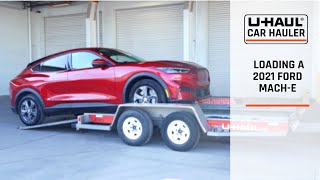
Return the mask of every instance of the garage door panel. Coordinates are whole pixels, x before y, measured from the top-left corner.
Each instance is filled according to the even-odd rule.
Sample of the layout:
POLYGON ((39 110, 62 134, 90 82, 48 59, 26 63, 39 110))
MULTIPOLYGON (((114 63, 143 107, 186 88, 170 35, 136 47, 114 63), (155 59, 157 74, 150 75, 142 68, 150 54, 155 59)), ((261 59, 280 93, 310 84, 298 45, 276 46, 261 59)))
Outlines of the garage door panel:
POLYGON ((55 32, 53 32, 47 29, 48 31, 47 30, 47 35, 54 35, 58 33, 64 33, 62 34, 70 33, 72 33, 70 32, 74 30, 75 31, 81 30, 81 33, 82 31, 84 35, 85 33, 85 27, 82 27, 82 25, 69 25, 71 26, 63 27, 57 27, 53 28, 55 29, 55 32))
POLYGON ((70 49, 84 47, 86 46, 86 29, 85 18, 86 18, 85 14, 74 14, 76 15, 71 15, 51 17, 45 17, 45 33, 46 55, 51 54, 70 49))
POLYGON ((50 17, 46 17, 47 20, 50 19, 50 21, 46 21, 47 26, 50 27, 63 26, 67 26, 71 24, 82 24, 83 22, 83 18, 85 18, 85 14, 77 14, 75 15, 70 15, 60 16, 50 17))
POLYGON ((209 30, 208 28, 209 36, 209 48, 208 61, 210 74, 212 82, 211 93, 215 96, 230 96, 230 40, 229 36, 230 30, 230 2, 226 1, 210 1, 209 4, 209 15, 208 20, 209 30))
POLYGON ((116 10, 117 42, 117 48, 130 52, 149 60, 162 59, 183 60, 183 5, 181 4, 176 5, 153 7, 140 8, 136 9, 116 10))

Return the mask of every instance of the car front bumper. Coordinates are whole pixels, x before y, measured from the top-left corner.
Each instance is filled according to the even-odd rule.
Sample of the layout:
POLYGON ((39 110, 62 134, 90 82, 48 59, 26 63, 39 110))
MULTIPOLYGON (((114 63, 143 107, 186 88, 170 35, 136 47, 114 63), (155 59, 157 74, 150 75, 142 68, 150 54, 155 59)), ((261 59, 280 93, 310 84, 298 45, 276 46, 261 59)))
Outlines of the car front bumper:
POLYGON ((210 96, 210 92, 209 88, 199 89, 195 90, 187 87, 182 87, 180 88, 179 88, 176 95, 175 94, 176 99, 171 99, 171 102, 193 102, 199 99, 210 96))

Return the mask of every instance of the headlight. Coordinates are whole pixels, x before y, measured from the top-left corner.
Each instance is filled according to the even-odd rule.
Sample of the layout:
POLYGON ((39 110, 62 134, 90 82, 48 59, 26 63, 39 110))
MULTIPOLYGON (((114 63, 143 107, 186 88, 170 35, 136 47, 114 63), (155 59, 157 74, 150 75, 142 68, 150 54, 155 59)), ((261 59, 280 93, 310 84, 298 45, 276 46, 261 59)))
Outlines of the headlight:
POLYGON ((162 67, 164 68, 155 68, 162 71, 163 71, 167 73, 187 73, 191 70, 190 69, 184 68, 175 68, 167 67, 169 68, 162 67))

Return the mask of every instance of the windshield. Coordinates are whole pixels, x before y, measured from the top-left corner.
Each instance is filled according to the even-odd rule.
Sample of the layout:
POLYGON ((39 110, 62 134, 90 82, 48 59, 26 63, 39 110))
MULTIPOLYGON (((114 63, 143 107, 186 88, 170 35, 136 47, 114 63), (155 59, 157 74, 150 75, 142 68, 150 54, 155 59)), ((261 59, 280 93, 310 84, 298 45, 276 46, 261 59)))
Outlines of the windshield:
POLYGON ((108 57, 118 63, 126 63, 137 62, 141 62, 145 61, 143 59, 136 56, 123 51, 110 49, 101 49, 97 50, 103 55, 108 57))

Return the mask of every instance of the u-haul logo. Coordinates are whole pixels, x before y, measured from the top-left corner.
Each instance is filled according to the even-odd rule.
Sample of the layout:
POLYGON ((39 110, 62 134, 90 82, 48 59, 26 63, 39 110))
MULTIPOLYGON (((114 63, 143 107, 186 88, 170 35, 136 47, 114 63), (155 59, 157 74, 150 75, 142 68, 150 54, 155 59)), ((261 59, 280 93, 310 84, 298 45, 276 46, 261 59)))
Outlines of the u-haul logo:
POLYGON ((297 43, 306 44, 308 41, 308 16, 304 14, 249 14, 244 16, 244 28, 245 32, 244 39, 245 43, 249 44, 256 43, 269 43, 273 44, 278 43, 297 43))

